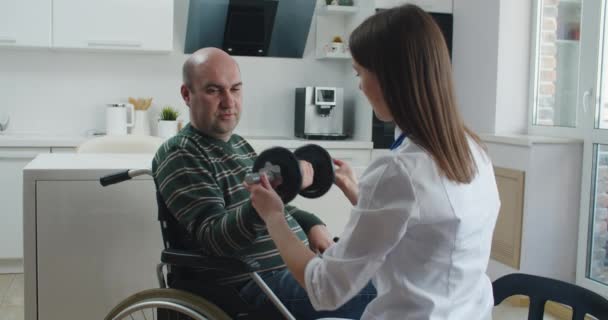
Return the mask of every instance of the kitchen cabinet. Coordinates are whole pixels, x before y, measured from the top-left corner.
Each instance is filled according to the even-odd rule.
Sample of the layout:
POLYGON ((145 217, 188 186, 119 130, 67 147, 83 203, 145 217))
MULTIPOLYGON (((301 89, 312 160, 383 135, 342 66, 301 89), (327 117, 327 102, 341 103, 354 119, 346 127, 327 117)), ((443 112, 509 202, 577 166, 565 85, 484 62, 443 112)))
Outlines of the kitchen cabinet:
POLYGON ((389 8, 405 4, 414 4, 420 7, 424 10, 428 12, 439 13, 453 13, 453 0, 375 0, 375 4, 376 8, 389 8))
POLYGON ((54 0, 52 10, 53 47, 58 48, 83 48, 81 49, 152 51, 168 52, 172 50, 173 42, 173 15, 174 5, 172 0, 131 0, 127 1, 119 0, 91 0, 87 1, 79 0, 54 0))
POLYGON ((12 148, 2 147, 0 150, 0 181, 2 181, 0 196, 0 273, 19 273, 23 272, 23 234, 22 230, 23 204, 22 198, 23 194, 23 176, 22 171, 25 166, 40 153, 49 153, 49 148, 29 148, 25 147, 17 148, 12 148))
MULTIPOLYGON (((291 204, 316 215, 325 223, 328 229, 333 236, 340 236, 350 217, 353 206, 343 193, 337 186, 333 185, 329 191, 320 198, 310 199, 298 196, 289 204, 291 204)), ((359 178, 366 168, 363 166, 354 166, 353 170, 356 176, 359 178)))
POLYGON ((76 153, 77 149, 77 147, 51 147, 51 153, 76 153))
POLYGON ((0 2, 0 47, 49 47, 51 44, 51 0, 4 0, 0 2))

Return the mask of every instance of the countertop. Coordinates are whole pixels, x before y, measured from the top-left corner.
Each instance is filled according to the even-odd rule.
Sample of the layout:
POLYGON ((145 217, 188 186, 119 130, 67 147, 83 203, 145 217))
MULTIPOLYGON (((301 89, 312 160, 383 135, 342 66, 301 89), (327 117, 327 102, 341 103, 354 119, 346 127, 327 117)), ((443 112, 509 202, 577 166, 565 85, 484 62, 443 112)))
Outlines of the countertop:
MULTIPOLYGON (((10 132, 6 133, 0 133, 0 147, 76 147, 83 142, 94 137, 81 136, 77 135, 68 135, 19 132, 10 132)), ((293 149, 303 145, 313 143, 328 149, 373 149, 373 143, 369 141, 343 140, 309 140, 292 137, 268 136, 244 136, 256 150, 263 150, 273 146, 280 146, 293 149)))

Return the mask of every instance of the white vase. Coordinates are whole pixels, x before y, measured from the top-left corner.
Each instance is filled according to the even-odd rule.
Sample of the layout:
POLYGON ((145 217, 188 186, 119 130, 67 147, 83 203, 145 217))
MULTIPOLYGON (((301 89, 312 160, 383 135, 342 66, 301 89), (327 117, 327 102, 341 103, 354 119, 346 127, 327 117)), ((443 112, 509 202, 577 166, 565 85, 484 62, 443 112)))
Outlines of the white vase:
POLYGON ((343 49, 345 48, 343 43, 333 42, 331 44, 331 52, 334 53, 344 53, 345 50, 343 49))
POLYGON ((178 123, 177 121, 158 120, 158 136, 164 139, 167 139, 173 136, 177 133, 178 123))
POLYGON ((150 135, 150 125, 148 117, 148 112, 145 110, 136 110, 135 113, 135 118, 134 125, 131 131, 131 134, 136 135, 150 135))

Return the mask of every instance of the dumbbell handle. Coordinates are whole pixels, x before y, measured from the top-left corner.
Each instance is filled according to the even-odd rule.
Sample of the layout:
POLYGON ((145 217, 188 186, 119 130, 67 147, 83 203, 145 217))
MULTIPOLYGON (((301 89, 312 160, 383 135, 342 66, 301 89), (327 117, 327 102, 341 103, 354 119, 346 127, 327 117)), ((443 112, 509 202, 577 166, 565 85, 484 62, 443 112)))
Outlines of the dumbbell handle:
POLYGON ((248 184, 256 184, 260 183, 261 179, 261 173, 265 173, 271 183, 281 179, 282 179, 280 167, 276 165, 272 165, 270 162, 266 162, 265 166, 257 172, 248 173, 245 177, 245 182, 248 184))
MULTIPOLYGON (((261 182, 261 173, 250 173, 245 176, 245 182, 248 184, 257 184, 261 182)), ((280 176, 276 177, 274 174, 267 172, 266 174, 268 178, 269 182, 273 182, 275 179, 280 178, 280 176)))

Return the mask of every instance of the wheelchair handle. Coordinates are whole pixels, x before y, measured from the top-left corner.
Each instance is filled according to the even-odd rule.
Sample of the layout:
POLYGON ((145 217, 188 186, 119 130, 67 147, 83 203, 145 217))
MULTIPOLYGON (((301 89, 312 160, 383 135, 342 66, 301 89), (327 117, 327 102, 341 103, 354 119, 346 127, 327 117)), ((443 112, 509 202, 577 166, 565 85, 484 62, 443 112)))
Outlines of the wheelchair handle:
POLYGON ((148 175, 152 176, 152 171, 149 169, 133 169, 129 170, 125 170, 120 172, 114 173, 104 176, 100 178, 100 184, 104 187, 125 181, 141 175, 148 175))

